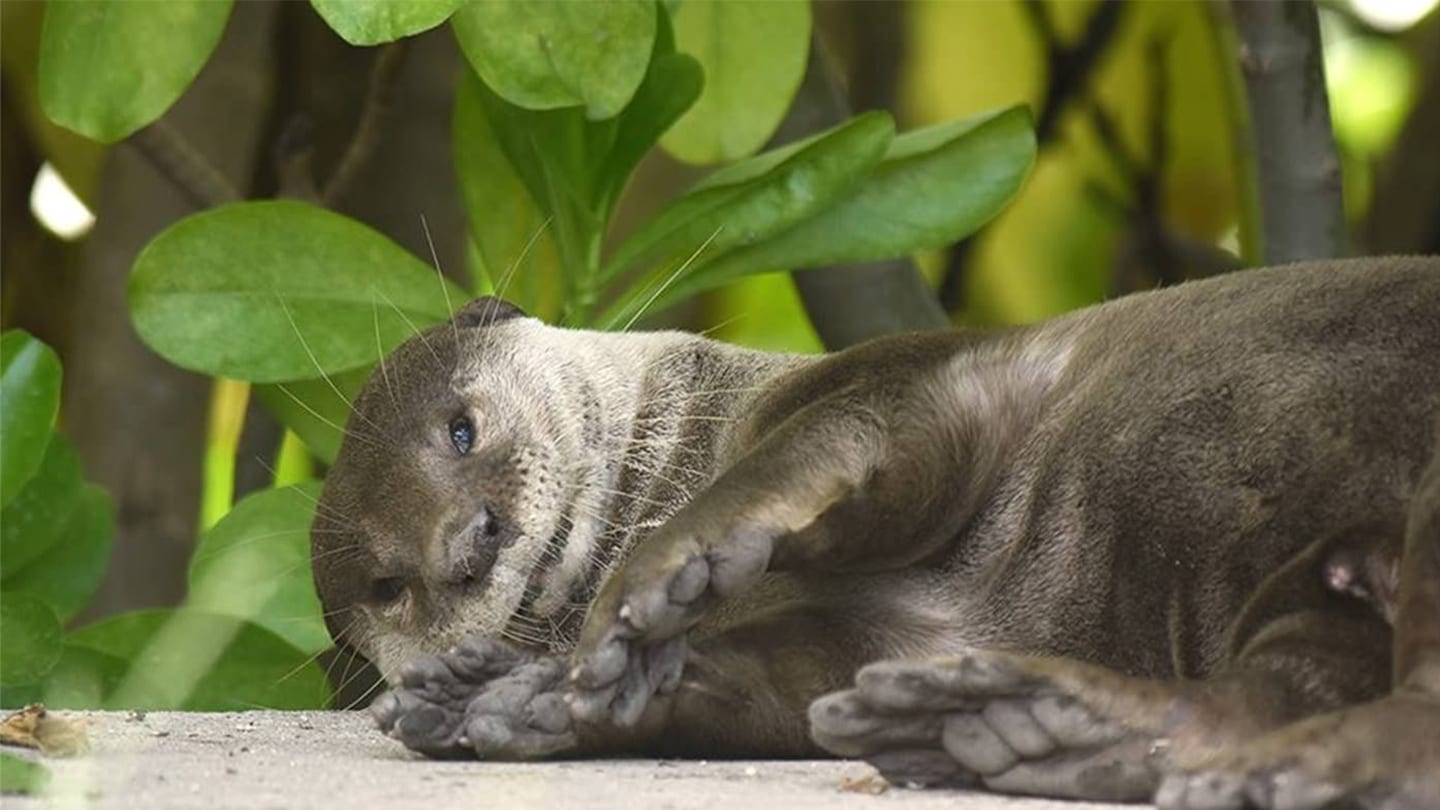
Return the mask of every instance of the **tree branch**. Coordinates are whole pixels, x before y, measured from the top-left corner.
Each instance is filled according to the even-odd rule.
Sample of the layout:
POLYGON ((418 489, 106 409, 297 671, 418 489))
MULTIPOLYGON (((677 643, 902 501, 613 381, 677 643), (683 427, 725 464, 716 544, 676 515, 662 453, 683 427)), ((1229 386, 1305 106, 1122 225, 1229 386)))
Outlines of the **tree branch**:
MULTIPOLYGON (((1101 3, 1089 20, 1079 40, 1073 45, 1066 45, 1059 40, 1050 12, 1041 0, 1027 0, 1023 7, 1045 51, 1049 78, 1045 99, 1041 102, 1036 121, 1037 150, 1042 151, 1055 140, 1062 114, 1074 100, 1082 97, 1101 58, 1114 38, 1128 6, 1128 0, 1111 0, 1101 3)), ((963 302, 965 272, 976 238, 972 236, 954 245, 950 253, 940 290, 940 299, 945 309, 951 312, 959 309, 963 302)))
POLYGON ((400 40, 385 46, 376 58, 372 67, 361 112, 354 134, 322 193, 324 203, 332 207, 349 189, 362 168, 372 159, 379 141, 384 119, 391 108, 397 82, 396 78, 406 55, 408 40, 400 40))
POLYGON ((1239 62, 1244 79, 1257 165, 1255 181, 1258 186, 1264 261, 1269 265, 1344 254, 1346 239, 1340 168, 1331 122, 1323 70, 1318 14, 1312 2, 1234 2, 1231 7, 1239 40, 1239 62))
MULTIPOLYGON (((796 272, 792 276, 814 327, 828 349, 838 349, 877 336, 896 332, 945 328, 949 320, 925 281, 910 259, 848 264, 796 272)), ((812 45, 806 76, 791 111, 776 141, 791 140, 839 124, 850 116, 849 106, 835 85, 818 43, 812 45)))
POLYGON ((136 132, 125 142, 132 146, 163 176, 185 195, 197 209, 211 208, 241 199, 239 191, 203 154, 194 148, 166 117, 162 117, 151 124, 136 132))

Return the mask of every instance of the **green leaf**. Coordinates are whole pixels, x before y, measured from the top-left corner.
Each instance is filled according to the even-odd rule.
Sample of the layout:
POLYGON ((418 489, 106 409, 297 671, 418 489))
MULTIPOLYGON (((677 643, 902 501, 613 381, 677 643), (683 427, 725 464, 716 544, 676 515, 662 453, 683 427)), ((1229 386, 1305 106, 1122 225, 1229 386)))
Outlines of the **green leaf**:
MULTIPOLYGON (((43 600, 54 610, 62 621, 70 620, 89 603, 103 578, 111 553, 114 524, 113 506, 109 494, 100 486, 87 484, 77 489, 74 497, 65 499, 70 511, 61 518, 57 539, 37 558, 17 570, 7 565, 1 581, 6 589, 27 592, 43 600)), ((55 443, 63 440, 57 435, 55 443)))
POLYGON ((7 505, 39 468, 46 451, 59 406, 62 371, 59 360, 50 348, 24 331, 11 329, 0 336, 0 506, 7 505))
POLYGON ((628 103, 645 74, 656 29, 656 6, 646 0, 589 0, 582 2, 543 0, 522 3, 511 0, 477 0, 462 7, 453 18, 454 30, 467 59, 490 88, 510 102, 530 110, 583 106, 589 119, 600 120, 615 116, 628 103))
POLYGON ((40 682, 60 658, 63 629, 53 610, 41 600, 29 594, 5 591, 0 593, 0 683, 21 686, 40 682))
POLYGON ((311 575, 309 531, 321 486, 316 481, 299 485, 261 491, 243 499, 201 539, 189 566, 187 607, 249 620, 267 629, 304 652, 317 653, 332 645, 322 618, 322 610, 311 575))
POLYGON ((330 27, 347 42, 353 45, 366 46, 395 41, 433 28, 446 21, 466 0, 311 0, 311 4, 330 27))
POLYGON ((230 0, 168 0, 162 3, 113 2, 47 2, 39 60, 39 88, 43 110, 53 121, 101 142, 117 141, 159 118, 182 94, 200 70, 219 41, 231 8, 230 0))
POLYGON ((698 101, 661 140, 662 146, 678 159, 692 163, 712 163, 737 159, 757 151, 772 136, 786 114, 804 76, 810 44, 811 19, 809 3, 798 0, 762 2, 737 2, 733 0, 685 0, 677 10, 674 23, 677 49, 697 58, 704 70, 706 86, 698 101))
MULTIPOLYGON (((491 284, 506 283, 506 295, 531 311, 540 311, 538 296, 526 295, 527 286, 510 284, 518 274, 528 281, 538 276, 557 284, 560 272, 552 228, 541 228, 547 218, 499 141, 499 136, 487 113, 483 96, 487 92, 473 72, 465 71, 457 86, 453 124, 453 147, 457 174, 468 217, 468 224, 491 284)), ((538 156, 527 146, 513 146, 522 152, 518 156, 541 194, 545 193, 538 156)))
POLYGON ((943 246, 969 235, 1002 210, 1019 188, 1035 158, 1035 143, 1029 109, 1018 105, 999 112, 924 128, 895 138, 882 162, 856 190, 838 203, 782 233, 701 262, 659 296, 653 305, 658 308, 698 292, 752 273, 817 267, 840 262, 872 261, 943 246))
MULTIPOLYGON (((601 276, 612 278, 638 261, 691 255, 710 239, 704 258, 709 259, 745 245, 755 243, 784 230, 830 206, 850 192, 878 162, 894 135, 894 123, 886 113, 872 112, 857 117, 825 133, 762 174, 724 185, 710 186, 686 195, 638 230, 617 249, 601 276)), ((661 276, 671 271, 662 267, 661 276)))
POLYGON ((0 794, 13 795, 33 795, 43 793, 51 779, 51 772, 42 764, 10 753, 0 752, 0 794))
POLYGON ((331 381, 344 396, 343 400, 323 379, 300 380, 284 383, 255 386, 252 391, 275 417, 300 437, 315 456, 327 464, 331 464, 336 456, 350 412, 350 406, 372 371, 369 366, 330 376, 331 381))
MULTIPOLYGON (((93 710, 106 708, 110 696, 130 677, 130 664, 125 660, 85 646, 67 643, 62 646, 60 659, 29 702, 41 702, 51 709, 93 710)), ((157 686, 139 681, 137 672, 137 680, 131 688, 137 690, 146 689, 155 695, 162 694, 157 686)))
POLYGON ((0 579, 8 590, 18 586, 15 576, 32 561, 44 555, 62 541, 66 534, 70 517, 79 505, 83 490, 83 482, 78 459, 73 449, 61 434, 55 433, 49 444, 40 469, 10 504, 0 511, 0 559, 3 563, 0 579))
POLYGON ((72 632, 68 642, 129 662, 131 675, 107 701, 108 708, 175 709, 193 711, 236 711, 260 708, 287 709, 321 708, 327 704, 329 693, 323 670, 305 653, 264 628, 239 619, 188 609, 139 611, 116 616, 72 632))
POLYGON ((445 320, 467 295, 447 281, 448 304, 437 273, 382 235, 355 220, 294 200, 234 204, 192 215, 167 229, 149 243, 138 257, 128 286, 132 319, 143 341, 163 356, 184 368, 255 383, 309 378, 365 366, 422 328, 445 320))
POLYGON ((704 85, 704 74, 698 62, 686 54, 656 54, 646 78, 630 104, 621 115, 608 156, 598 165, 599 175, 595 185, 603 210, 609 211, 636 166, 662 135, 695 103, 704 85))

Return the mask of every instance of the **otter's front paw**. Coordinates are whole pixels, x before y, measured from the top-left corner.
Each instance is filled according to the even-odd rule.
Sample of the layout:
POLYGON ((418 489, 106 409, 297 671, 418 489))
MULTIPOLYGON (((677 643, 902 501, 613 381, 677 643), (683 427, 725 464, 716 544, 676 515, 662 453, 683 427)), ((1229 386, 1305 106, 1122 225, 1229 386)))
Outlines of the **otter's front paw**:
POLYGON ((1221 810, 1225 808, 1264 808, 1268 810, 1306 810, 1337 806, 1384 810, 1417 810, 1440 807, 1440 699, 1425 695, 1398 693, 1380 700, 1297 722, 1199 762, 1178 763, 1182 768, 1166 777, 1156 797, 1156 804, 1165 810, 1221 810))
POLYGON ((815 700, 809 711, 813 739, 839 755, 865 757, 893 782, 934 787, 980 785, 998 791, 1111 801, 1137 801, 1151 797, 1159 777, 1150 757, 1157 727, 1169 702, 1161 687, 1079 662, 975 650, 962 656, 924 661, 891 661, 868 665, 857 674, 856 688, 815 700))
POLYGON ((574 658, 572 710, 581 721, 630 728, 638 724, 653 694, 671 692, 678 686, 687 655, 685 635, 714 601, 740 592, 755 583, 768 567, 775 533, 761 530, 732 528, 693 532, 663 529, 635 550, 622 569, 609 578, 592 605, 574 658))
POLYGON ((413 750, 437 757, 478 756, 483 759, 534 759, 576 748, 577 738, 562 692, 565 662, 553 656, 537 657, 496 641, 472 637, 447 654, 422 658, 404 667, 401 686, 378 699, 370 708, 381 729, 413 750))

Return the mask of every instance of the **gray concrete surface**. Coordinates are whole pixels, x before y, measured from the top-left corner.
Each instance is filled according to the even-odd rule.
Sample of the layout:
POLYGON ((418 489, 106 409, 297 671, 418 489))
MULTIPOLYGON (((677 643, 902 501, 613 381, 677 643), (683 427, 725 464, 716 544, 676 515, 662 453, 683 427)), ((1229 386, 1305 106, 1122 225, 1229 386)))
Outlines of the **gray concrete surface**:
POLYGON ((3 808, 142 808, 146 810, 244 808, 337 808, 341 810, 471 808, 586 808, 624 810, 712 808, 759 808, 763 810, 890 810, 1093 810, 1104 805, 1015 799, 972 793, 918 791, 892 788, 877 796, 840 788, 844 781, 862 779, 874 772, 863 763, 834 761, 681 761, 625 760, 514 764, 423 760, 376 732, 364 713, 258 712, 216 714, 150 713, 141 718, 123 713, 74 713, 88 719, 92 754, 75 760, 45 759, 55 776, 45 797, 0 797, 3 808))

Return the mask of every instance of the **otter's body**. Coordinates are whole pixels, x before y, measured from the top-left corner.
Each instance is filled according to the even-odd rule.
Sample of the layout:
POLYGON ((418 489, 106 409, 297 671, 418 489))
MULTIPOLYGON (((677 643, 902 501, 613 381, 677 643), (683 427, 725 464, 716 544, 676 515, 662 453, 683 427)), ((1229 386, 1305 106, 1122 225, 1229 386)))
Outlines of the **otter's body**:
MULTIPOLYGON (((418 750, 474 749, 483 757, 619 751, 735 755, 861 754, 906 780, 1097 798, 1149 798, 1165 774, 1185 774, 1299 719, 1377 699, 1424 667, 1426 638, 1440 642, 1440 597, 1431 605, 1412 561, 1427 537, 1405 543, 1440 420, 1440 260, 1356 260, 1250 272, 1122 299, 1036 326, 990 335, 955 332, 895 336, 825 357, 766 356, 679 334, 599 335, 548 328, 488 298, 393 354, 363 392, 316 517, 316 576, 334 630, 403 687, 380 702, 381 723, 418 750), (868 668, 857 690, 812 700, 853 684, 861 666, 891 658, 913 661, 868 668), (1392 651, 1414 636, 1417 648, 1392 671, 1392 651)), ((1440 709, 1405 713, 1434 735, 1417 762, 1440 765, 1440 709)), ((1180 807, 1205 803, 1178 775, 1163 800, 1180 807)))

